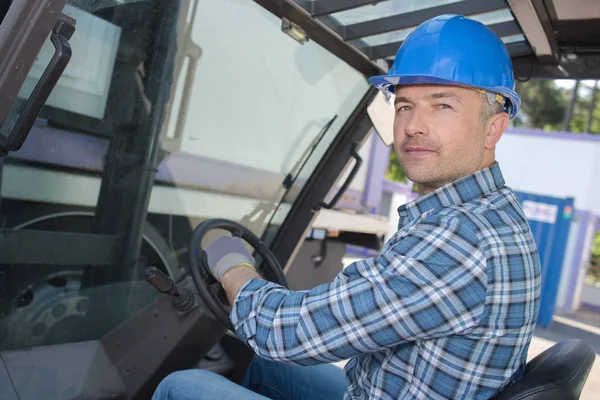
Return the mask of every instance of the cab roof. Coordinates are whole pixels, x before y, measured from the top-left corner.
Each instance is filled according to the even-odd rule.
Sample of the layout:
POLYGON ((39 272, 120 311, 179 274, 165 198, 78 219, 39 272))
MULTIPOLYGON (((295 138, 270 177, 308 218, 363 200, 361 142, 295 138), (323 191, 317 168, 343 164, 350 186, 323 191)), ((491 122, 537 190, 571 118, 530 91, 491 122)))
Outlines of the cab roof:
POLYGON ((371 75, 386 72, 403 40, 422 22, 432 17, 443 14, 459 14, 475 19, 487 25, 502 38, 512 58, 517 79, 526 80, 533 78, 552 79, 600 79, 600 1, 596 0, 367 0, 254 0, 277 15, 298 25, 309 37, 367 75, 371 75))

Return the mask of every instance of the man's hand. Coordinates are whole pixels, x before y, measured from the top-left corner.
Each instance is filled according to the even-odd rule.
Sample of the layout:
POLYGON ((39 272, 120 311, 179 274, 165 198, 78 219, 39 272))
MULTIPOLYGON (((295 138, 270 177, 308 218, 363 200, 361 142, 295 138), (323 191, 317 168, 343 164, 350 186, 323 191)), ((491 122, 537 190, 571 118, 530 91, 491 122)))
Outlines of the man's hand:
POLYGON ((210 245, 203 249, 206 253, 209 267, 212 274, 221 284, 223 275, 234 267, 247 265, 253 268, 255 264, 255 260, 244 245, 241 239, 235 237, 223 236, 210 245))

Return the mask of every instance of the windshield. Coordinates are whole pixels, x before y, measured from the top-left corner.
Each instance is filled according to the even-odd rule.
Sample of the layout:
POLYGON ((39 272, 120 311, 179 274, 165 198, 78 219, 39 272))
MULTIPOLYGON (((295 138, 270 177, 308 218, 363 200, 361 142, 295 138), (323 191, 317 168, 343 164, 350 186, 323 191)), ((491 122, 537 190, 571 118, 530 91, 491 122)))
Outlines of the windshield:
MULTIPOLYGON (((160 294, 143 280, 143 268, 154 265, 178 280, 188 273, 187 248, 191 231, 204 219, 218 217, 240 221, 259 236, 281 224, 300 189, 369 87, 365 77, 312 41, 301 43, 282 31, 282 21, 253 2, 230 0, 208 1, 134 0, 71 0, 63 12, 78 21, 71 41, 73 57, 20 151, 8 155, 1 168, 0 222, 7 233, 0 244, 0 351, 99 338, 160 294)), ((51 41, 44 45, 5 124, 15 119, 53 54, 51 41)))

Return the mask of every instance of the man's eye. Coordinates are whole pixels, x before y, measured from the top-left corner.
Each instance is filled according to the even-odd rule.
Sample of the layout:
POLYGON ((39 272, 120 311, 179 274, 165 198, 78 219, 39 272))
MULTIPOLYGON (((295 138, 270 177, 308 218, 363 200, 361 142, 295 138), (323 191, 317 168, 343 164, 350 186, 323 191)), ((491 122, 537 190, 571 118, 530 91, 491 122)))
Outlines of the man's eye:
POLYGON ((410 106, 406 105, 402 106, 398 106, 396 111, 399 112, 408 111, 412 108, 410 106))
POLYGON ((450 105, 446 104, 440 104, 439 103, 438 108, 445 109, 451 109, 452 107, 450 105))

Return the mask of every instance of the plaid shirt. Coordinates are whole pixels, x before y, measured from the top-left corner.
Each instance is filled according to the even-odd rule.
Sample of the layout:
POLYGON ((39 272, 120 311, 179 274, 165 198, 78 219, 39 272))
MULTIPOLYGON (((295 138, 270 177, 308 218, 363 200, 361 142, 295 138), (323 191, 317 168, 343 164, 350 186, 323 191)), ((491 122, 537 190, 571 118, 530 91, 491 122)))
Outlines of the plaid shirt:
POLYGON ((540 262, 533 236, 515 194, 505 184, 499 167, 498 163, 453 182, 399 208, 399 230, 385 245, 378 257, 357 261, 341 271, 334 281, 307 291, 290 291, 276 284, 257 279, 247 282, 239 292, 231 312, 231 319, 238 335, 261 357, 279 362, 306 365, 350 359, 345 368, 348 386, 345 399, 486 399, 522 374, 539 309, 540 279, 540 262))

